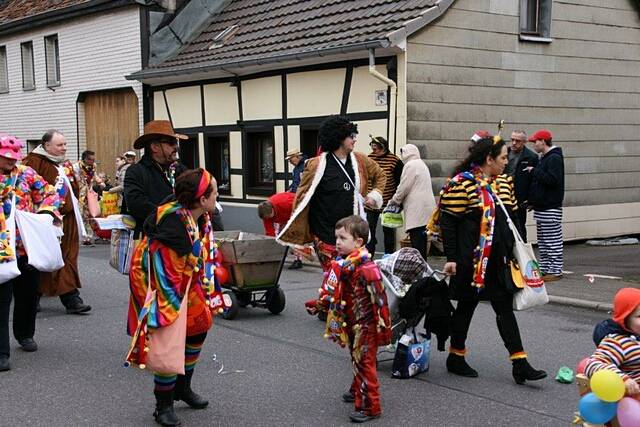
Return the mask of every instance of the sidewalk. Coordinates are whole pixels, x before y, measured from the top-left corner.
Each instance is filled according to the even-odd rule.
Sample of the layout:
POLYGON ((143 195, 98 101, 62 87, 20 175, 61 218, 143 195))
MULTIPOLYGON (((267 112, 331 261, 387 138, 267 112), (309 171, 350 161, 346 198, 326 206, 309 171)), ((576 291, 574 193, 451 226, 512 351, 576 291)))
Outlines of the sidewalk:
MULTIPOLYGON (((618 246, 589 246, 583 243, 566 243, 564 249, 564 269, 565 273, 562 280, 546 284, 551 303, 605 311, 611 311, 613 297, 620 288, 629 287, 640 288, 640 245, 618 246)), ((441 268, 445 261, 443 257, 429 257, 429 263, 434 268, 441 268)), ((320 266, 317 261, 304 263, 307 265, 320 266)))

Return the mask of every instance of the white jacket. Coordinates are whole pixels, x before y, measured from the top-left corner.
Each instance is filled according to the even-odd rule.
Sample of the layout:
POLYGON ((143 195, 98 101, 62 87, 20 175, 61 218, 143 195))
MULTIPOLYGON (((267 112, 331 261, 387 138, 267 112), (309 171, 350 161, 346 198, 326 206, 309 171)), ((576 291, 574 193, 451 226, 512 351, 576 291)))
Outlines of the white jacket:
POLYGON ((404 166, 399 185, 394 195, 391 200, 394 204, 403 206, 405 229, 408 230, 419 227, 424 227, 428 222, 429 217, 436 205, 435 198, 433 193, 430 172, 424 161, 420 158, 419 149, 414 145, 408 144, 401 148, 401 154, 404 166))

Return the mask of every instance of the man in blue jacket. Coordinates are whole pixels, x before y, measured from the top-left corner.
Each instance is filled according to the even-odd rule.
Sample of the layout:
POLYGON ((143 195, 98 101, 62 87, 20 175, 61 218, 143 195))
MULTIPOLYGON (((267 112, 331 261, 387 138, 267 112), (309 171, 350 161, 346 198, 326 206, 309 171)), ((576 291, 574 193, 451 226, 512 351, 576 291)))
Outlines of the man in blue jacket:
POLYGON ((290 149, 287 153, 285 160, 288 160, 291 165, 294 166, 293 173, 293 178, 290 186, 288 190, 289 192, 296 193, 296 192, 301 180, 301 175, 304 170, 305 164, 308 159, 308 157, 299 150, 295 149, 290 149))
POLYGON ((562 218, 562 207, 564 195, 564 163, 562 149, 553 145, 551 132, 544 129, 536 131, 528 140, 534 143, 534 150, 541 156, 537 166, 524 168, 533 176, 529 193, 529 205, 533 209, 536 222, 538 243, 540 255, 540 267, 544 275, 543 280, 547 282, 558 280, 562 277, 563 259, 562 218))

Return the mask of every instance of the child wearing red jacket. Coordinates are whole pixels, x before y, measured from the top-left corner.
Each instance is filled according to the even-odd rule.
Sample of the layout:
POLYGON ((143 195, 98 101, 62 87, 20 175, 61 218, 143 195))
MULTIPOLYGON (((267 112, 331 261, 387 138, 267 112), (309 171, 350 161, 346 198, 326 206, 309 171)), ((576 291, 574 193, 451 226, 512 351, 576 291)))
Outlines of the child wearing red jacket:
POLYGON ((337 342, 342 347, 349 347, 353 366, 354 377, 350 390, 341 397, 345 403, 355 402, 355 411, 349 416, 352 422, 362 423, 377 418, 381 415, 379 384, 377 373, 377 347, 390 343, 391 333, 388 304, 382 281, 381 273, 364 246, 369 234, 368 223, 358 216, 354 215, 341 219, 335 225, 336 246, 339 256, 332 262, 327 282, 329 305, 325 337, 337 342))

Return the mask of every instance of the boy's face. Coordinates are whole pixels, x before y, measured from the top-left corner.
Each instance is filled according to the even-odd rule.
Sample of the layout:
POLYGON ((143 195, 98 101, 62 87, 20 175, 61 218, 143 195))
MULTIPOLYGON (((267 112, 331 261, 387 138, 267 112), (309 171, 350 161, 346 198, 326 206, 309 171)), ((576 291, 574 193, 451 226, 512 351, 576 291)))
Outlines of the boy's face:
POLYGON ((364 243, 362 238, 356 238, 352 235, 344 228, 340 228, 335 230, 336 242, 336 249, 339 254, 343 256, 349 255, 353 251, 362 247, 364 243))
POLYGON ((640 335, 640 305, 626 318, 625 323, 628 329, 636 335, 640 335))

